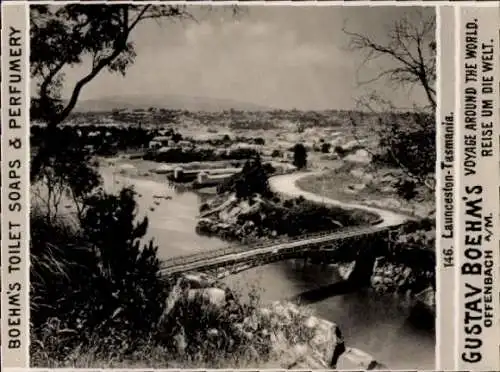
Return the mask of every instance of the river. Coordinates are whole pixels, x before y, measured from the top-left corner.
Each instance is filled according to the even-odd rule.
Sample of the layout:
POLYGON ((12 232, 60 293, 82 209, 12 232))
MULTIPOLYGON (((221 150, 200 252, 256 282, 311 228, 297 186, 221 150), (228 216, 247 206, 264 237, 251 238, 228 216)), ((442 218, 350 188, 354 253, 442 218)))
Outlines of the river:
MULTIPOLYGON (((311 265, 304 266, 302 261, 291 260, 252 269, 224 279, 231 287, 245 293, 256 289, 262 301, 294 299, 301 294, 308 306, 312 307, 318 316, 337 323, 340 327, 348 346, 355 347, 367 352, 392 369, 434 369, 435 337, 433 331, 419 329, 408 321, 408 310, 399 298, 386 296, 382 297, 368 291, 326 296, 312 296, 310 291, 341 280, 334 267, 311 265)), ((138 194, 139 208, 139 215, 147 214, 149 221, 148 233, 145 239, 153 238, 159 247, 159 258, 164 259, 185 254, 228 246, 220 239, 200 236, 194 233, 200 204, 206 196, 189 192, 178 193, 166 184, 148 180, 130 179, 104 172, 105 188, 115 190, 132 182, 138 194), (170 195, 171 199, 156 199, 153 195, 170 195)))

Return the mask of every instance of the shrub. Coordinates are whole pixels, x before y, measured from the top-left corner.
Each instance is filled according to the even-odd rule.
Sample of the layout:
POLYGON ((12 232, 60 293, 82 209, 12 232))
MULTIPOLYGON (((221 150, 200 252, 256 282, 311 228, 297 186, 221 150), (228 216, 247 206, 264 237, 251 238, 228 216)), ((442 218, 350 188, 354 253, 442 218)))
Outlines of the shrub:
POLYGON ((241 172, 234 175, 217 187, 217 193, 234 192, 238 198, 248 198, 255 194, 259 194, 265 196, 270 196, 271 193, 268 181, 268 175, 275 170, 271 165, 263 165, 260 160, 260 157, 255 157, 245 163, 241 172))
POLYGON ((306 167, 307 163, 307 151, 304 145, 300 143, 296 144, 293 148, 294 157, 293 158, 293 165, 297 167, 298 169, 302 169, 306 167))
POLYGON ((100 192, 87 201, 88 207, 80 226, 69 226, 62 220, 49 224, 36 213, 32 213, 31 268, 31 318, 34 347, 41 347, 54 359, 64 358, 75 347, 93 345, 96 337, 101 340, 97 345, 100 349, 115 348, 120 351, 133 349, 135 340, 141 340, 153 330, 163 310, 167 290, 159 275, 160 263, 156 256, 157 249, 152 242, 142 247, 140 241, 147 229, 147 219, 134 223, 136 206, 133 190, 124 189, 116 196, 100 192), (55 321, 59 325, 55 328, 66 331, 48 347, 47 331, 55 321))
POLYGON ((274 150, 273 151, 271 155, 273 157, 282 157, 283 155, 281 151, 276 149, 274 150))
POLYGON ((330 152, 331 144, 329 143, 322 143, 321 146, 321 152, 324 153, 328 153, 330 152))
POLYGON ((337 145, 334 149, 335 153, 341 157, 345 156, 346 152, 342 147, 337 145))

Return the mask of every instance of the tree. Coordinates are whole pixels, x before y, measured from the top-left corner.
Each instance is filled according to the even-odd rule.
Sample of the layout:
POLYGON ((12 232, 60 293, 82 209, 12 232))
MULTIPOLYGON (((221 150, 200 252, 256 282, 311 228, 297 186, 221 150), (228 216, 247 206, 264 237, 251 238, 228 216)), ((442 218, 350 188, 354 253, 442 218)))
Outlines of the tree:
MULTIPOLYGON (((436 107, 436 53, 435 30, 435 13, 426 14, 422 9, 413 9, 410 13, 390 26, 387 33, 387 43, 378 42, 365 35, 344 29, 345 34, 350 37, 350 50, 363 53, 363 61, 360 68, 376 60, 388 61, 384 66, 388 66, 375 76, 367 80, 361 81, 359 85, 365 85, 381 80, 389 81, 395 88, 411 88, 420 87, 425 93, 427 104, 423 107, 414 106, 412 112, 403 113, 389 101, 375 92, 371 92, 358 100, 358 106, 379 117, 375 125, 369 129, 379 137, 381 156, 374 157, 393 164, 403 170, 406 176, 431 189, 435 188, 434 183, 428 176, 433 173, 435 161, 435 131, 434 114, 436 107)), ((356 120, 351 117, 351 122, 354 129, 358 127, 356 120)))
POLYGON ((294 152, 293 161, 293 165, 297 167, 298 169, 302 169, 306 167, 307 165, 307 150, 303 144, 301 143, 297 143, 293 148, 293 154, 294 152))
POLYGON ((363 65, 367 64, 376 60, 383 59, 390 61, 393 67, 389 67, 370 79, 360 83, 367 84, 382 79, 386 79, 397 87, 406 86, 413 87, 418 84, 423 88, 430 108, 433 112, 436 107, 436 92, 435 88, 436 76, 436 53, 435 30, 435 14, 425 15, 421 9, 415 10, 407 16, 393 23, 388 32, 388 40, 385 44, 377 42, 365 35, 343 29, 344 33, 350 37, 350 50, 359 51, 364 55, 363 65))
MULTIPOLYGON (((33 234, 30 244, 32 265, 31 276, 35 278, 31 290, 32 305, 31 318, 35 333, 44 332, 49 319, 57 317, 65 329, 80 330, 70 334, 76 344, 91 342, 95 343, 95 336, 107 337, 105 342, 92 346, 101 347, 118 347, 109 343, 124 340, 139 340, 141 335, 149 334, 154 328, 164 308, 167 287, 160 277, 160 262, 157 257, 157 248, 151 240, 144 246, 141 241, 147 231, 148 218, 137 221, 137 208, 133 190, 125 188, 117 195, 110 195, 103 192, 96 193, 86 200, 87 205, 79 229, 72 232, 65 227, 66 222, 47 224, 44 219, 32 218, 33 234)), ((66 351, 72 351, 69 344, 66 351)))
POLYGON ((401 180, 397 185, 397 192, 399 196, 408 201, 413 199, 414 198, 418 195, 415 182, 414 182, 410 180, 401 180))
POLYGON ((78 219, 81 220, 86 206, 85 202, 95 189, 101 182, 101 178, 91 161, 91 155, 82 149, 83 145, 78 139, 71 135, 71 130, 58 130, 54 132, 57 141, 68 144, 47 159, 40 171, 33 175, 31 181, 34 186, 32 190, 37 202, 42 202, 40 206, 44 213, 49 224, 58 214, 60 205, 65 198, 69 198, 75 206, 78 219))
POLYGON ((30 69, 31 77, 36 84, 36 92, 31 100, 31 118, 41 120, 47 124, 46 139, 34 158, 32 164, 33 173, 37 173, 50 153, 55 151, 63 145, 52 140, 55 127, 66 119, 73 110, 84 87, 104 70, 125 75, 127 68, 133 63, 136 56, 134 46, 129 37, 137 25, 149 19, 180 19, 190 17, 183 6, 169 5, 137 5, 127 4, 105 5, 69 4, 64 6, 34 5, 30 7, 30 69), (61 98, 61 91, 64 81, 64 69, 83 64, 87 57, 91 61, 88 71, 74 84, 68 101, 61 98))
POLYGON ((148 19, 181 18, 190 16, 182 7, 171 5, 160 6, 123 4, 115 5, 95 5, 69 4, 61 7, 42 5, 34 5, 30 7, 30 36, 31 44, 30 63, 31 77, 37 84, 37 94, 32 101, 32 117, 44 120, 49 127, 54 127, 66 119, 76 105, 82 89, 104 69, 114 73, 125 75, 126 69, 133 63, 136 56, 133 43, 129 39, 132 32, 140 23, 148 19), (61 99, 61 88, 64 81, 64 69, 82 63, 85 57, 90 57, 92 62, 88 72, 77 81, 67 102, 61 99))
POLYGON ((271 166, 262 164, 260 156, 256 156, 246 161, 241 172, 234 175, 218 187, 218 192, 223 193, 228 191, 235 192, 237 198, 249 198, 256 194, 268 197, 272 195, 269 185, 268 179, 270 172, 271 174, 274 170, 271 166))
POLYGON ((265 141, 262 137, 258 137, 254 139, 254 143, 257 145, 265 145, 265 141))

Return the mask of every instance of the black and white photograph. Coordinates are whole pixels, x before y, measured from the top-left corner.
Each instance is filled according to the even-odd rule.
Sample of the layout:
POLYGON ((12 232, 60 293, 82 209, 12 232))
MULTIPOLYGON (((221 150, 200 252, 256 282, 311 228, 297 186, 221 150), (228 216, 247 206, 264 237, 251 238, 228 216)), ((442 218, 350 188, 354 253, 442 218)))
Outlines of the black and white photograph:
POLYGON ((58 3, 30 5, 29 35, 30 45, 30 366, 40 368, 159 368, 391 370, 431 370, 435 369, 436 107, 436 7, 412 6, 285 5, 126 3, 58 3))

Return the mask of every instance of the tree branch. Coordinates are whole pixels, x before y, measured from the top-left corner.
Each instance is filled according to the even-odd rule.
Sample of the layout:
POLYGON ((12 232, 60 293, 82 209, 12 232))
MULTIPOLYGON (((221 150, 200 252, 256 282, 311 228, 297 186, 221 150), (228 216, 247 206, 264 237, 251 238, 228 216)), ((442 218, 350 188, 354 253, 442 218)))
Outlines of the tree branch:
MULTIPOLYGON (((121 35, 115 40, 114 45, 113 52, 108 56, 99 60, 93 67, 90 72, 76 83, 73 89, 71 97, 67 105, 51 124, 55 126, 66 118, 74 108, 83 87, 87 84, 117 57, 125 50, 127 39, 130 33, 140 20, 142 15, 146 12, 150 5, 145 5, 137 17, 129 27, 125 27, 121 35)), ((128 13, 124 18, 126 23, 128 23, 128 13)), ((124 8, 127 13, 129 8, 124 8)))

